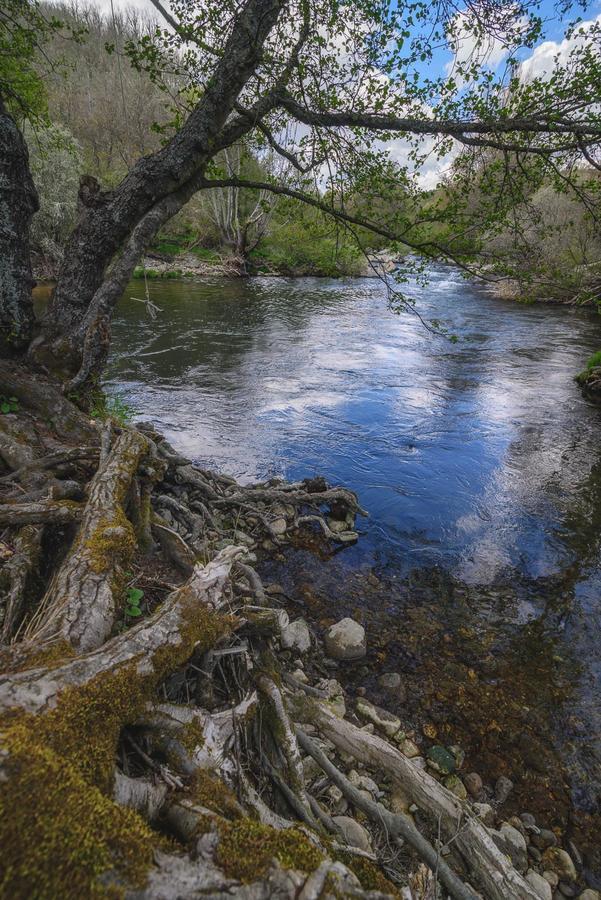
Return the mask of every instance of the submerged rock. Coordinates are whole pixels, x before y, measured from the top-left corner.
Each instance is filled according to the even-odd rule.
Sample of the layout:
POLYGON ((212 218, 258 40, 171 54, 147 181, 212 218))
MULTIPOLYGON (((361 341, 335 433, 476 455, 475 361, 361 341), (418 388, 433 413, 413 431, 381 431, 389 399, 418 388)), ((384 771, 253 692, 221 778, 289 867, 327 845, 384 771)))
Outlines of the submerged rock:
POLYGON ((559 876, 560 880, 574 881, 578 878, 575 866, 571 858, 567 852, 561 848, 557 847, 550 847, 545 850, 542 860, 542 864, 545 869, 555 872, 559 876))
POLYGON ((479 774, 474 772, 466 774, 463 780, 466 788, 471 797, 478 798, 483 790, 483 783, 479 774))
POLYGON ((385 673, 378 678, 378 685, 385 690, 392 691, 397 691, 401 686, 401 674, 394 672, 389 673, 385 673))
POLYGON ((329 628, 325 635, 325 645, 328 655, 334 659, 343 660, 353 660, 363 658, 366 654, 366 642, 365 629, 358 623, 350 618, 344 618, 329 628))
POLYGON ((499 803, 504 803, 513 789, 514 785, 510 779, 504 776, 500 776, 495 785, 495 797, 499 803))
POLYGON ((426 756, 428 761, 428 765, 436 771, 444 775, 453 773, 456 767, 456 761, 454 755, 444 747, 439 745, 435 745, 427 750, 426 756))

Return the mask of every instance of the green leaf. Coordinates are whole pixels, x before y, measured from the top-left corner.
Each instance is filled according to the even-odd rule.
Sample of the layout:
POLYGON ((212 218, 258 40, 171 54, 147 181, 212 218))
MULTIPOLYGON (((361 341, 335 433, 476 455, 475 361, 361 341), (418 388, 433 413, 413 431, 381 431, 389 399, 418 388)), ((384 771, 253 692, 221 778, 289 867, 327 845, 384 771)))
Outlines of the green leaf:
POLYGON ((144 591, 138 588, 129 588, 127 594, 127 599, 130 604, 134 606, 138 606, 144 595, 144 591))
POLYGON ((138 608, 140 607, 131 606, 126 609, 126 614, 131 617, 139 617, 142 615, 142 611, 138 608))
POLYGON ((11 411, 11 407, 9 403, 5 401, 3 401, 0 406, 0 408, 1 412, 5 414, 10 412, 11 411))

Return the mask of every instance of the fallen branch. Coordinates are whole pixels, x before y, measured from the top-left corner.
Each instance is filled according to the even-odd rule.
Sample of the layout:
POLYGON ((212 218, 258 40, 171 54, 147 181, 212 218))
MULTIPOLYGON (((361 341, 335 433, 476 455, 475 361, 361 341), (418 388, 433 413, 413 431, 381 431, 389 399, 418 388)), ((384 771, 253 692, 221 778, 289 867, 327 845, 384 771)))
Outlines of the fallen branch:
POLYGON ((355 807, 359 808, 376 823, 383 826, 389 836, 393 838, 401 836, 412 846, 433 871, 437 872, 440 880, 455 900, 478 900, 475 892, 461 881, 440 856, 439 852, 423 837, 408 817, 391 813, 383 805, 365 797, 327 757, 300 727, 296 727, 296 733, 299 744, 318 764, 355 807))
POLYGON ((304 700, 300 702, 292 695, 288 700, 301 723, 310 722, 341 751, 348 754, 376 771, 386 773, 402 790, 405 795, 436 822, 440 822, 441 831, 447 840, 452 838, 475 882, 482 885, 487 900, 540 900, 534 890, 510 863, 507 857, 499 850, 484 826, 455 796, 424 771, 416 766, 396 748, 376 735, 371 734, 336 716, 323 703, 304 700))

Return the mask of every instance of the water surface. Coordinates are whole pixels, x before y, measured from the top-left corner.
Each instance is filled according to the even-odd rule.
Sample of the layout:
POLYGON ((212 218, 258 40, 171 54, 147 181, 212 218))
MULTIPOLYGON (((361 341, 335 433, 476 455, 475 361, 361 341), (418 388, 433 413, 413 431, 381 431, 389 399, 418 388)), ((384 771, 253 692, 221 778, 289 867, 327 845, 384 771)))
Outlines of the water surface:
MULTIPOLYGON (((351 487, 371 514, 358 544, 322 564, 300 549, 271 573, 305 601, 313 618, 325 622, 346 612, 363 617, 372 636, 370 663, 405 673, 410 692, 404 713, 419 731, 425 720, 434 723, 441 741, 466 745, 469 765, 491 778, 506 772, 516 781, 516 809, 531 806, 552 824, 571 829, 582 846, 593 846, 589 860, 593 870, 601 787, 601 410, 583 398, 572 377, 601 345, 601 318, 589 311, 553 306, 527 306, 496 299, 441 267, 420 294, 420 312, 439 320, 458 338, 457 344, 428 333, 416 318, 388 311, 383 287, 375 280, 269 279, 150 283, 151 298, 161 309, 155 321, 146 316, 140 283, 133 283, 119 308, 108 375, 110 389, 120 391, 141 417, 156 424, 179 451, 246 481, 279 474, 292 479, 318 474, 351 487)), ((370 685, 370 673, 359 671, 355 682, 370 685)))

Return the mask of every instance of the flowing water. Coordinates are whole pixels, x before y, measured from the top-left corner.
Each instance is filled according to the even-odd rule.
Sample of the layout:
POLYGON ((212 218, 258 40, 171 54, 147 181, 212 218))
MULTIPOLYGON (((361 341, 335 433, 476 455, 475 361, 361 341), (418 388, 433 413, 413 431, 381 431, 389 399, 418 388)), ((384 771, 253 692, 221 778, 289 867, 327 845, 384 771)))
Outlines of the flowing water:
POLYGON ((419 312, 442 322, 458 343, 428 333, 415 317, 389 311, 382 286, 375 280, 264 279, 191 283, 167 281, 150 283, 151 299, 162 309, 153 322, 144 310, 141 283, 133 283, 119 308, 108 375, 109 389, 120 392, 142 418, 156 424, 180 452, 246 481, 280 475, 293 479, 319 474, 354 489, 370 515, 358 544, 322 561, 302 548, 287 551, 285 562, 271 564, 268 574, 301 602, 317 627, 350 613, 366 623, 370 647, 368 666, 346 672, 350 687, 364 685, 377 701, 376 673, 400 670, 409 691, 398 712, 419 733, 467 749, 467 764, 489 782, 504 773, 517 783, 510 804, 570 833, 585 852, 591 883, 601 874, 598 854, 601 798, 601 411, 583 397, 572 377, 601 345, 601 318, 590 311, 550 306, 526 306, 497 299, 467 283, 451 269, 432 269, 430 285, 420 290, 419 312))

